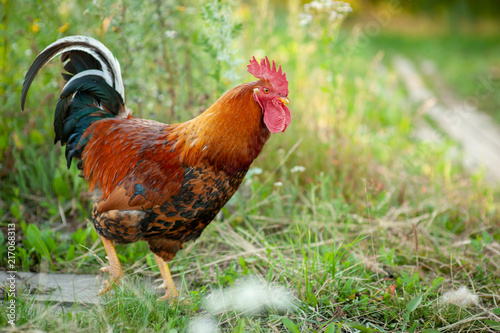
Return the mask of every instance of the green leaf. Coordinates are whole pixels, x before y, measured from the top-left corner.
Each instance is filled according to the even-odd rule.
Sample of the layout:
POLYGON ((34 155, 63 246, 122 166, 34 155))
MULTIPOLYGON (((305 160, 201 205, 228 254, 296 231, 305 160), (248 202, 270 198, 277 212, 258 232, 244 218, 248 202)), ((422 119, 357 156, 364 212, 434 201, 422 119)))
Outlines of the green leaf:
POLYGON ((20 210, 19 203, 15 202, 12 202, 10 206, 10 211, 13 216, 17 219, 19 220, 21 215, 20 210))
POLYGON ((426 329, 422 330, 422 333, 440 333, 440 331, 435 329, 426 329))
POLYGON ((486 324, 492 328, 496 330, 500 330, 500 322, 489 320, 485 320, 485 324, 486 324))
POLYGON ((27 225, 24 221, 22 222, 21 222, 20 226, 22 231, 24 235, 27 235, 27 225))
POLYGON ((6 240, 4 235, 3 232, 0 232, 0 244, 2 244, 2 246, 0 248, 0 264, 4 264, 4 258, 6 261, 6 257, 4 254, 5 250, 6 252, 7 244, 4 243, 6 240))
POLYGON ((154 256, 149 255, 147 256, 146 257, 146 261, 150 269, 151 269, 156 272, 159 272, 158 264, 155 261, 153 257, 154 256))
POLYGON ((238 333, 245 333, 245 319, 241 319, 239 322, 238 326, 236 328, 233 332, 238 333))
POLYGON ((69 248, 66 254, 66 260, 69 261, 73 260, 75 257, 75 246, 73 243, 69 248))
POLYGON ((337 323, 330 323, 329 325, 324 332, 325 333, 334 333, 341 332, 341 324, 337 323))
POLYGON ((422 300, 422 295, 420 295, 416 297, 409 302, 406 307, 407 312, 410 313, 414 311, 420 304, 422 300))
POLYGON ((43 242, 40 231, 37 226, 33 224, 29 224, 27 230, 27 235, 26 235, 29 242, 41 256, 45 258, 51 263, 52 263, 52 259, 50 255, 49 251, 45 243, 43 242))
POLYGON ((351 322, 349 323, 345 323, 345 325, 351 328, 354 328, 358 330, 363 333, 373 333, 378 332, 378 331, 372 328, 370 328, 355 322, 351 322))
POLYGON ((54 236, 52 231, 48 230, 45 230, 41 232, 41 236, 44 243, 47 247, 50 253, 51 252, 55 252, 57 248, 57 245, 54 240, 54 236))
POLYGON ((27 250, 22 247, 18 247, 17 250, 17 254, 19 258, 19 263, 20 263, 23 270, 29 270, 29 269, 31 265, 31 260, 29 256, 27 250))
POLYGON ((77 229, 72 235, 72 239, 78 244, 85 244, 85 240, 87 236, 87 235, 83 229, 77 229))
POLYGON ((90 235, 92 239, 93 242, 96 242, 98 240, 99 236, 96 232, 94 228, 93 227, 89 225, 87 228, 90 230, 90 235))
POLYGON ((500 308, 496 308, 491 311, 496 315, 500 315, 500 308))
POLYGON ((240 256, 239 259, 239 263, 242 268, 243 272, 243 275, 247 275, 248 274, 248 270, 246 266, 246 262, 244 258, 240 256))
POLYGON ((282 323, 293 333, 300 333, 300 331, 298 327, 294 322, 289 319, 285 317, 282 317, 282 323))
POLYGON ((56 172, 56 175, 53 180, 53 185, 54 191, 58 196, 65 197, 69 197, 70 195, 70 189, 66 181, 62 176, 60 172, 56 172))
POLYGON ((431 288, 428 290, 431 291, 440 286, 444 280, 444 278, 442 277, 438 277, 440 278, 437 278, 433 280, 431 288))

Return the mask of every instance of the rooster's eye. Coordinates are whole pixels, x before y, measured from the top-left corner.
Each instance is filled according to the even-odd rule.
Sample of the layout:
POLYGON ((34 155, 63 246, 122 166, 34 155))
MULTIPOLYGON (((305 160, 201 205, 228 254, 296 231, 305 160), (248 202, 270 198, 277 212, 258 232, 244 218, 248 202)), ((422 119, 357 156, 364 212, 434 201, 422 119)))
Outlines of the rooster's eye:
POLYGON ((263 91, 266 93, 270 92, 269 91, 269 89, 267 88, 263 88, 263 91))

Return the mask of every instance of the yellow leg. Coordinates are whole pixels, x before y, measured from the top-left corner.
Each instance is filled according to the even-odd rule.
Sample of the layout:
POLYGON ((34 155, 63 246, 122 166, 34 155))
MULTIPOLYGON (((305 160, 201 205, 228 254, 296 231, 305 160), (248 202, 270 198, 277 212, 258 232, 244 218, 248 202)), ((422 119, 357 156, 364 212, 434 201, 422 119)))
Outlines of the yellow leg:
POLYGON ((109 281, 104 281, 104 287, 99 291, 98 295, 102 295, 107 292, 111 290, 114 286, 118 284, 123 275, 123 270, 119 261, 114 245, 112 241, 100 236, 106 251, 108 260, 109 262, 109 266, 99 269, 104 272, 110 272, 110 277, 109 281))
POLYGON ((168 300, 172 301, 173 299, 177 298, 179 294, 176 288, 169 269, 168 264, 160 257, 155 254, 155 259, 157 263, 162 276, 163 282, 157 289, 165 288, 166 294, 159 299, 159 301, 168 300))

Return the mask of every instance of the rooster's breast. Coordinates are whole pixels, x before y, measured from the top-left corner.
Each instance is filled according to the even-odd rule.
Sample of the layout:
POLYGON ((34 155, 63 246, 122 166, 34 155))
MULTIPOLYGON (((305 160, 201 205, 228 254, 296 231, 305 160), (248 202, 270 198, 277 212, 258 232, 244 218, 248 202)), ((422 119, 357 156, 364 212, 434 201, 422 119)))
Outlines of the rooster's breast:
POLYGON ((144 239, 155 238, 162 238, 185 241, 193 240, 199 237, 204 228, 210 223, 221 209, 234 194, 243 180, 247 170, 240 171, 234 175, 229 175, 224 171, 218 171, 213 168, 203 168, 189 167, 184 172, 184 178, 181 190, 179 193, 163 204, 155 207, 148 213, 146 218, 148 227, 144 239))

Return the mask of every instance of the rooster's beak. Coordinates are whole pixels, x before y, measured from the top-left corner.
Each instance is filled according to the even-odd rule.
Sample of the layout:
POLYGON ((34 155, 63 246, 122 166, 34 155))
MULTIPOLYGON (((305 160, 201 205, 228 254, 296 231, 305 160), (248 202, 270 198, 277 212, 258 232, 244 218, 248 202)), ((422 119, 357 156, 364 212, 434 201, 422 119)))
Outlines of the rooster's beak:
POLYGON ((280 100, 283 104, 288 105, 290 102, 288 98, 286 97, 281 97, 280 100))

